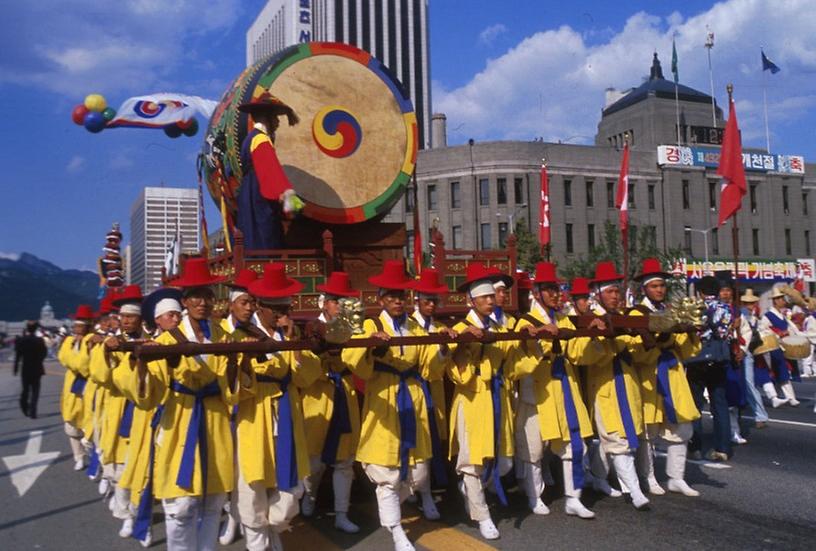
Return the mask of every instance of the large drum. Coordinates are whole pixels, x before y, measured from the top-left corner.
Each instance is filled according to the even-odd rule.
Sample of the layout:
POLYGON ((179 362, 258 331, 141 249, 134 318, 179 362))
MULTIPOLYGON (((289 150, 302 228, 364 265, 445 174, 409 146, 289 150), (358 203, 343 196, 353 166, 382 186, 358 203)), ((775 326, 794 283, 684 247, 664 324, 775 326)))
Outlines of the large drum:
POLYGON ((304 216, 327 223, 355 223, 385 215, 402 195, 414 169, 418 140, 415 114, 410 100, 400 84, 379 61, 368 53, 348 45, 314 42, 287 48, 246 69, 229 87, 212 117, 205 138, 202 167, 210 193, 217 204, 224 200, 228 212, 234 216, 236 199, 245 168, 240 161, 241 144, 251 127, 251 118, 236 108, 266 90, 292 107, 301 120, 297 126, 289 127, 283 119, 275 140, 278 157, 296 191, 306 201, 304 216))
POLYGON ((800 336, 787 336, 780 339, 780 347, 782 348, 785 358, 789 360, 797 360, 804 359, 810 356, 811 352, 811 343, 807 338, 800 336))

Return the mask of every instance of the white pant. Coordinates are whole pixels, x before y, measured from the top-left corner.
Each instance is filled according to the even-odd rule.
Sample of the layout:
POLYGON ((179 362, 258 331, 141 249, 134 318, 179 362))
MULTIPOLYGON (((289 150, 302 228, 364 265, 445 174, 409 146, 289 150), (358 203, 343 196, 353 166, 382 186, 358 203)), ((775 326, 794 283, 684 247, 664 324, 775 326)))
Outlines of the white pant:
POLYGON ((204 501, 199 497, 181 497, 162 500, 165 518, 167 537, 167 547, 169 551, 214 551, 217 547, 217 539, 221 512, 226 498, 226 493, 208 495, 204 501), (197 522, 201 515, 201 523, 197 522))
MULTIPOLYGON (((353 467, 353 458, 335 463, 333 473, 334 509, 336 513, 339 512, 347 513, 349 506, 351 486, 354 478, 353 467)), ((305 493, 315 499, 326 465, 321 461, 320 456, 310 456, 310 475, 305 478, 303 482, 305 493)), ((429 478, 427 483, 430 484, 429 478)))
POLYGON ((267 488, 263 482, 247 483, 239 472, 236 488, 238 514, 242 524, 246 527, 257 529, 270 527, 277 532, 288 531, 291 520, 299 513, 299 500, 303 494, 303 486, 300 482, 298 486, 287 491, 282 491, 275 488, 267 488))
POLYGON ((430 475, 427 462, 418 462, 408 469, 408 474, 405 481, 400 481, 399 468, 395 468, 371 464, 363 464, 364 471, 371 481, 377 485, 376 492, 380 522, 383 527, 389 528, 399 525, 401 521, 401 502, 415 491, 423 487, 430 475))
POLYGON ((82 431, 70 423, 64 422, 64 430, 69 439, 70 444, 74 461, 78 461, 84 459, 87 453, 87 452, 81 442, 83 435, 82 431))

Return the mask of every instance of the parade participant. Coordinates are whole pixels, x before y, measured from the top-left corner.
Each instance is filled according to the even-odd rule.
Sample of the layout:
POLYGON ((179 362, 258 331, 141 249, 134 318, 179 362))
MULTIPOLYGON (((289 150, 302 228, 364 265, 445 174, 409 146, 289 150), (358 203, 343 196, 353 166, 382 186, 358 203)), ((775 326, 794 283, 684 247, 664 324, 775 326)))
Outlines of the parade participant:
MULTIPOLYGON (((729 435, 730 425, 726 392, 726 381, 728 365, 731 360, 730 339, 733 331, 732 324, 732 311, 730 307, 719 300, 720 283, 716 277, 704 276, 694 286, 706 305, 706 325, 700 334, 702 345, 700 354, 686 361, 687 375, 691 391, 698 411, 702 412, 705 403, 704 392, 707 391, 714 428, 714 445, 706 457, 713 461, 726 461, 730 457, 732 449, 729 435)), ((693 421, 694 434, 689 443, 689 449, 693 458, 700 459, 702 455, 702 418, 693 421)))
POLYGON ((114 380, 113 371, 121 365, 126 370, 130 371, 129 355, 117 352, 121 341, 143 341, 147 337, 142 328, 141 308, 142 294, 139 285, 129 285, 113 299, 113 304, 119 308, 121 335, 106 337, 103 344, 96 346, 91 350, 90 367, 91 378, 106 391, 105 404, 100 436, 100 457, 103 478, 113 490, 111 509, 114 518, 124 521, 119 532, 120 537, 127 538, 131 536, 133 530, 134 514, 130 507, 130 490, 118 484, 125 467, 135 406, 134 402, 127 398, 123 390, 114 380))
MULTIPOLYGON (((592 459, 592 482, 596 489, 609 495, 614 495, 606 483, 608 472, 608 458, 611 457, 617 475, 622 484, 621 490, 628 491, 635 509, 643 509, 650 503, 640 488, 635 466, 635 454, 639 446, 639 439, 643 432, 643 409, 637 372, 633 366, 631 352, 635 346, 643 344, 643 336, 620 335, 613 338, 604 338, 600 342, 604 349, 603 358, 592 363, 588 371, 589 402, 591 403, 600 444, 594 451, 592 459)), ((622 274, 618 274, 613 262, 606 261, 596 264, 595 277, 592 281, 598 303, 594 311, 595 315, 618 314, 623 305, 622 274)))
POLYGON ((802 326, 802 331, 808 338, 811 344, 811 354, 800 361, 800 377, 805 378, 816 376, 816 299, 809 297, 806 299, 807 307, 804 313, 805 317, 802 326))
POLYGON ((300 122, 293 109, 279 99, 265 91, 248 103, 241 104, 237 109, 250 115, 254 123, 253 128, 247 135, 241 146, 241 163, 245 171, 237 200, 237 215, 236 226, 243 233, 245 249, 277 249, 283 247, 283 236, 282 219, 284 215, 291 216, 302 208, 303 204, 296 194, 277 157, 275 145, 275 133, 279 125, 279 117, 285 115, 291 127, 300 122))
MULTIPOLYGON (((778 338, 801 335, 801 333, 788 318, 788 305, 786 297, 779 287, 774 287, 771 293, 772 306, 768 309, 760 319, 759 326, 760 335, 764 336, 773 334, 778 338)), ((764 354, 764 359, 766 364, 772 372, 776 384, 778 384, 788 404, 795 407, 800 404, 796 397, 792 383, 792 379, 798 379, 797 366, 785 358, 783 352, 779 347, 774 350, 764 354)), ((764 379, 758 382, 765 386, 768 382, 773 387, 771 379, 764 379)))
MULTIPOLYGON (((656 336, 657 346, 647 351, 643 346, 636 347, 633 360, 639 376, 645 428, 638 448, 637 464, 640 474, 645 477, 651 494, 662 495, 666 492, 659 484, 654 474, 654 447, 658 438, 666 443, 666 471, 669 491, 691 496, 699 496, 699 492, 691 488, 684 479, 688 440, 693 435, 692 422, 700 417, 692 395, 682 362, 700 352, 700 340, 692 328, 688 333, 662 334, 656 336)), ((665 310, 668 291, 666 282, 672 275, 663 270, 659 260, 655 258, 648 258, 643 261, 641 273, 633 278, 640 284, 643 297, 639 305, 631 310, 630 315, 644 315, 665 310)))
POLYGON ((514 283, 513 278, 494 267, 491 267, 487 270, 496 277, 494 284, 495 294, 495 303, 491 315, 491 319, 497 324, 507 330, 512 330, 516 323, 516 319, 511 315, 507 314, 504 309, 510 300, 510 289, 514 283))
POLYGON ((37 405, 40 387, 40 379, 45 374, 43 363, 48 353, 44 338, 37 335, 39 324, 35 321, 28 321, 23 335, 15 339, 15 355, 13 373, 15 377, 20 371, 22 382, 22 390, 19 401, 20 407, 24 415, 33 419, 37 419, 37 405))
MULTIPOLYGON (((156 499, 161 499, 165 514, 168 549, 215 549, 219 516, 228 493, 234 486, 233 447, 229 408, 238 402, 241 393, 253 391, 253 378, 244 364, 239 374, 238 359, 232 355, 199 355, 157 360, 146 370, 139 373, 138 406, 149 410, 163 404, 163 411, 155 441, 152 484, 156 499)), ((183 290, 182 305, 186 311, 178 328, 163 333, 155 340, 159 344, 175 344, 190 341, 202 343, 231 342, 231 338, 219 325, 210 323, 215 297, 210 285, 223 282, 224 278, 211 275, 205 258, 189 258, 185 264, 181 276, 172 283, 183 290)))
MULTIPOLYGON (((516 457, 524 461, 524 474, 522 482, 531 510, 536 514, 548 514, 549 510, 540 498, 544 488, 541 463, 546 447, 562 461, 566 500, 565 513, 587 519, 594 518, 595 514, 584 506, 580 499, 584 481, 584 439, 593 435, 592 426, 579 387, 574 365, 594 363, 604 352, 597 341, 585 337, 561 341, 547 339, 523 342, 519 345, 516 369, 519 375, 519 397, 515 422, 516 457)), ((516 326, 516 332, 528 327, 541 328, 541 332, 550 337, 557 336, 559 328, 574 330, 574 326, 567 316, 558 311, 561 291, 554 263, 538 262, 533 283, 533 300, 530 313, 522 316, 516 326)), ((601 319, 594 319, 589 327, 606 328, 601 319)))
MULTIPOLYGON (((481 536, 489 540, 497 539, 500 534, 492 519, 485 498, 485 485, 493 485, 501 503, 507 506, 507 499, 500 478, 509 472, 513 466, 513 418, 511 406, 511 389, 515 374, 515 364, 512 359, 516 343, 512 341, 498 341, 494 343, 476 342, 454 346, 453 362, 448 366, 448 376, 455 385, 450 416, 450 458, 456 457, 456 472, 463 477, 458 486, 465 500, 465 507, 471 519, 478 522, 481 536)), ((507 328, 494 319, 497 289, 504 289, 512 283, 506 275, 486 269, 480 262, 470 262, 464 280, 458 290, 466 292, 470 309, 464 321, 457 324, 453 329, 459 333, 470 333, 480 338, 486 333, 507 332, 507 328)))
POLYGON ((739 424, 741 409, 747 405, 744 377, 740 370, 742 362, 742 352, 738 345, 739 335, 738 331, 740 322, 739 317, 740 312, 734 295, 735 285, 731 270, 717 270, 714 275, 720 282, 720 288, 719 297, 720 301, 729 306, 732 312, 732 326, 729 340, 733 347, 731 360, 728 364, 728 368, 726 372, 726 396, 728 401, 731 432, 731 440, 733 444, 744 444, 748 441, 742 437, 739 424))
MULTIPOLYGON (((236 437, 238 472, 235 492, 238 512, 245 534, 248 551, 283 550, 279 533, 288 530, 290 521, 298 514, 298 504, 303 492, 302 480, 309 474, 309 461, 299 388, 307 388, 321 375, 319 358, 309 351, 285 351, 258 355, 250 359, 256 382, 254 392, 243 396, 239 403, 236 418, 236 437)), ((300 338, 289 313, 292 299, 303 287, 302 283, 286 276, 286 267, 279 263, 269 263, 264 266, 263 276, 250 284, 248 290, 255 299, 257 306, 254 325, 240 325, 233 334, 235 341, 264 340, 284 341, 300 338)))
MULTIPOLYGON (((360 415, 357 396, 350 367, 344 363, 339 350, 329 350, 321 353, 322 376, 302 392, 302 399, 310 468, 310 473, 304 480, 305 493, 301 505, 301 514, 310 518, 314 513, 317 494, 322 476, 327 466, 333 466, 332 484, 334 495, 335 528, 347 533, 358 533, 359 527, 348 519, 351 488, 354 477, 353 463, 360 436, 360 415)), ((341 312, 340 299, 353 297, 359 298, 360 292, 351 287, 348 273, 336 271, 330 274, 325 282, 315 287, 321 294, 317 300, 321 311, 318 321, 327 323, 336 318, 341 312)))
POLYGON ((572 280, 570 285, 569 294, 571 300, 568 306, 565 310, 565 315, 584 315, 591 314, 591 309, 589 279, 579 277, 572 280))
POLYGON ((432 381, 442 376, 448 360, 447 347, 436 345, 388 346, 387 342, 393 336, 423 336, 424 330, 406 313, 406 291, 412 288, 414 282, 406 276, 403 260, 386 260, 382 272, 367 280, 378 289, 379 302, 382 310, 377 317, 367 319, 363 325, 364 336, 379 339, 384 344, 373 349, 357 348, 343 349, 342 359, 365 384, 360 443, 356 455, 369 479, 375 484, 380 524, 391 533, 396 551, 410 551, 414 550, 401 525, 401 503, 409 495, 426 485, 434 448, 433 412, 428 407, 432 402, 430 393, 420 380, 432 381))
MULTIPOLYGON (((740 297, 740 301, 743 306, 739 326, 740 346, 743 356, 742 364, 747 398, 753 414, 756 428, 765 428, 769 418, 758 389, 755 383, 755 363, 754 352, 761 343, 758 327, 759 302, 760 298, 750 288, 740 297)), ((785 402, 774 395, 771 398, 781 403, 785 402)))
MULTIPOLYGON (((448 294, 448 287, 441 281, 439 272, 432 268, 423 268, 418 279, 413 285, 415 309, 412 317, 428 334, 441 333, 454 337, 457 333, 434 318, 437 309, 442 297, 448 294)), ((435 415, 438 440, 442 446, 448 441, 448 421, 444 381, 441 377, 432 381, 422 383, 430 385, 431 394, 435 415)), ((433 499, 431 491, 431 480, 428 476, 426 486, 419 489, 419 493, 422 500, 423 515, 430 520, 438 520, 440 516, 433 499)), ((443 487, 447 485, 446 467, 446 460, 443 449, 434 450, 434 466, 432 470, 437 484, 443 487)))
POLYGON ((78 306, 77 310, 73 317, 73 334, 64 339, 58 352, 58 360, 66 369, 61 398, 61 413, 64 423, 64 430, 69 438, 74 460, 74 470, 79 471, 85 468, 86 452, 81 442, 83 435, 81 428, 83 417, 83 395, 89 372, 89 359, 87 347, 87 343, 91 336, 90 330, 94 315, 90 306, 83 304, 78 306))
POLYGON ((533 286, 529 274, 525 271, 516 272, 516 287, 518 290, 518 312, 519 316, 529 312, 532 304, 532 290, 533 286))

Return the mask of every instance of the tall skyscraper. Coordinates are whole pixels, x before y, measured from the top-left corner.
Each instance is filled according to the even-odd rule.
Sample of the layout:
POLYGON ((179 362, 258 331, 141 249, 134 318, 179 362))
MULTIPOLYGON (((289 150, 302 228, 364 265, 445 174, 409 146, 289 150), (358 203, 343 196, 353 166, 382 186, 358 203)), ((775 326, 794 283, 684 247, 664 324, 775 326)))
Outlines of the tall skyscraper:
POLYGON ((273 53, 291 45, 312 41, 340 42, 356 46, 372 54, 394 73, 408 91, 417 114, 420 148, 430 147, 431 110, 428 25, 428 0, 269 0, 247 32, 247 62, 248 66, 273 53))
POLYGON ((131 207, 131 218, 130 229, 131 233, 129 273, 131 283, 140 285, 145 293, 153 290, 161 284, 161 273, 167 251, 179 227, 182 239, 182 251, 187 252, 198 252, 200 248, 200 227, 198 191, 194 188, 180 188, 146 187, 131 207))

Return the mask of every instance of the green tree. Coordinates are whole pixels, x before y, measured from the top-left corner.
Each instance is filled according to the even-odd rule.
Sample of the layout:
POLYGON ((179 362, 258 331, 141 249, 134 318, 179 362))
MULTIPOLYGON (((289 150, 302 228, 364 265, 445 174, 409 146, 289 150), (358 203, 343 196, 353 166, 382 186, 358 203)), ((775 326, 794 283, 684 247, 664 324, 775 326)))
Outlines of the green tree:
POLYGON ((519 269, 532 273, 536 263, 544 259, 538 237, 528 229, 525 218, 520 218, 515 225, 515 229, 517 256, 517 265, 519 269))

